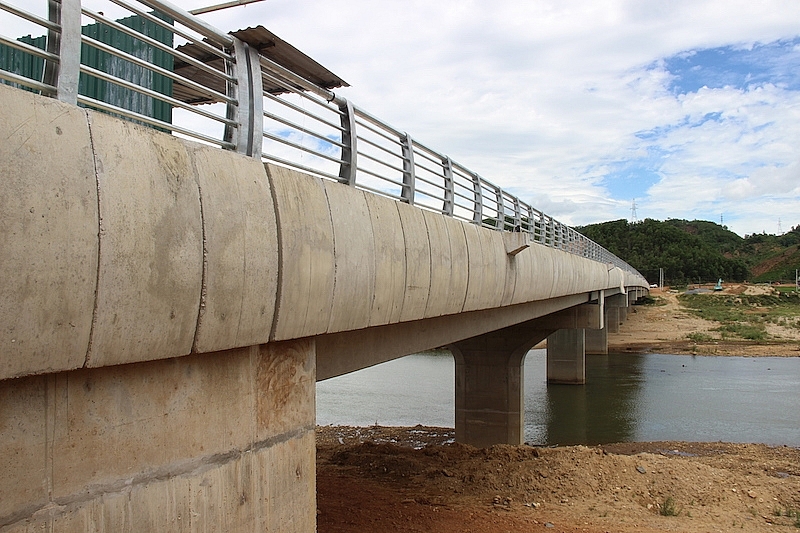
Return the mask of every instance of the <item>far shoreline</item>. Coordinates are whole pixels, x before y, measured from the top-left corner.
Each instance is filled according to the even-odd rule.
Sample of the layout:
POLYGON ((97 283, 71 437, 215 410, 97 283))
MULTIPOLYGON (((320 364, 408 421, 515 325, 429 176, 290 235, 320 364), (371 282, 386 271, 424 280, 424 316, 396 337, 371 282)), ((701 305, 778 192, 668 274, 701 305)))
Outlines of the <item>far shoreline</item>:
POLYGON ((630 342, 609 344, 608 351, 614 354, 647 354, 654 353, 670 355, 688 355, 734 357, 800 357, 800 342, 794 341, 726 341, 694 342, 688 340, 684 341, 666 341, 658 343, 640 343, 630 342))
MULTIPOLYGON (((763 340, 750 340, 730 338, 719 338, 719 323, 701 318, 689 312, 679 303, 676 292, 654 288, 650 294, 661 303, 653 305, 633 305, 628 308, 627 319, 621 323, 618 333, 608 333, 608 353, 633 354, 657 353, 683 355, 762 357, 800 357, 800 329, 767 325, 770 338, 763 340)), ((748 289, 743 285, 731 285, 725 289, 732 294, 740 294, 748 289)))

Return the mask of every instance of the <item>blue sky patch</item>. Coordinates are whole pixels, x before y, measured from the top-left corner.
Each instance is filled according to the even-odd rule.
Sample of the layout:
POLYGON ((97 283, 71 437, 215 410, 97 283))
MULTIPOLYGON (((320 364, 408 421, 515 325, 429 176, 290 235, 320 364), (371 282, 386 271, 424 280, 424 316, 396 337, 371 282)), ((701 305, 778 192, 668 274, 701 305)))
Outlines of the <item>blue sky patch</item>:
POLYGON ((620 162, 612 166, 611 171, 603 178, 603 184, 609 192, 611 197, 622 200, 646 197, 649 188, 660 181, 662 177, 658 170, 665 155, 656 149, 650 148, 646 157, 620 162))
POLYGON ((721 88, 728 86, 743 90, 767 83, 785 86, 789 90, 800 90, 800 38, 764 44, 757 44, 748 49, 732 46, 727 46, 682 53, 665 59, 663 66, 673 77, 669 89, 676 94, 686 94, 696 92, 702 87, 721 88))

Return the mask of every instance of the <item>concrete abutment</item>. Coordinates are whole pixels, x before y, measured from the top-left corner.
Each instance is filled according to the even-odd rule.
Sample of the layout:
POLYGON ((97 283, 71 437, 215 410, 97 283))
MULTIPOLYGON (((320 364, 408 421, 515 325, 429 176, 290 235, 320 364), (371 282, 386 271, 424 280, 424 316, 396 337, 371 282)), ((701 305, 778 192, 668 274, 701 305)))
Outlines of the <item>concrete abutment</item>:
POLYGON ((312 340, 286 342, 165 360, 63 372, 0 381, 0 531, 17 532, 38 530, 115 532, 126 531, 219 531, 314 532, 316 521, 315 468, 315 348, 312 340))

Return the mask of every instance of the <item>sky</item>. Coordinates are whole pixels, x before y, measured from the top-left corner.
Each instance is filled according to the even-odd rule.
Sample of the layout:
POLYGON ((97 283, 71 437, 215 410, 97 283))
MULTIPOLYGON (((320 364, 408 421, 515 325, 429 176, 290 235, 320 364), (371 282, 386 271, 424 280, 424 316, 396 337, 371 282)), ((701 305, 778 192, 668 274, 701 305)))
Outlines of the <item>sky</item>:
MULTIPOLYGON (((261 24, 330 69, 351 85, 335 91, 364 109, 567 224, 580 225, 619 219, 702 219, 724 224, 737 234, 782 233, 800 224, 800 1, 794 0, 499 0, 491 3, 468 0, 339 0, 268 0, 200 16, 216 27, 228 31, 261 24)), ((171 0, 186 10, 221 2, 217 0, 171 0)))

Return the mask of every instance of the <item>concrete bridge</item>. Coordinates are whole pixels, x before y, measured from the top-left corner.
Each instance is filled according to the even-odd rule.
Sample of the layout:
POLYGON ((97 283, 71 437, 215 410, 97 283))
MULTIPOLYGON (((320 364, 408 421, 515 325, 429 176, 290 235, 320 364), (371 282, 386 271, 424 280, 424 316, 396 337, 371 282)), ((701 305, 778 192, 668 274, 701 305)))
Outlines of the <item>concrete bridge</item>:
POLYGON ((62 102, 0 85, 0 160, 4 166, 0 205, 0 532, 49 531, 315 531, 315 382, 426 349, 448 345, 456 359, 456 428, 458 440, 480 446, 523 441, 522 363, 529 348, 548 337, 548 379, 582 384, 585 352, 607 350, 606 335, 623 320, 628 304, 646 292, 646 282, 636 273, 529 241, 528 233, 495 231, 227 151, 201 145, 62 102))
POLYGON ((42 36, 0 37, 0 79, 28 92, 0 84, 0 159, 4 166, 0 195, 0 531, 313 531, 315 527, 315 381, 430 348, 448 346, 456 358, 456 431, 458 440, 480 446, 522 441, 522 361, 531 345, 548 338, 548 380, 582 384, 585 353, 607 351, 607 334, 622 321, 628 304, 646 291, 646 281, 617 257, 476 174, 329 91, 345 82, 261 26, 226 34, 163 0, 113 3, 129 15, 112 19, 73 0, 57 0, 22 8, 0 3, 0 11, 41 28, 42 36), (179 109, 204 127, 173 124, 174 109, 179 109), (198 145, 161 132, 171 132, 206 143, 198 145), (221 104, 221 113, 200 104, 221 104))

